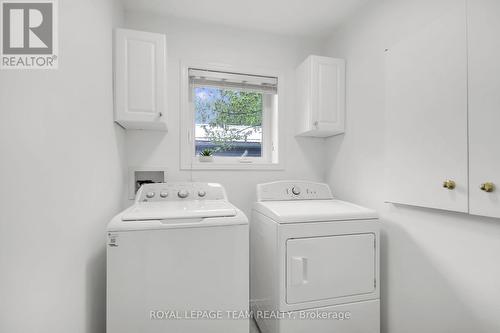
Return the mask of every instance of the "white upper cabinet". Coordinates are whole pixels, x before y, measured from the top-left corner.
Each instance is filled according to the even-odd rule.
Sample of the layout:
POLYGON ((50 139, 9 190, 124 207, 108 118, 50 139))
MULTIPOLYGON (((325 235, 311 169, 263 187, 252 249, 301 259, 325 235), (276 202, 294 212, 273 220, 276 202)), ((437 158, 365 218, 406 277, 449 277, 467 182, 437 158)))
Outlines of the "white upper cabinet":
POLYGON ((123 29, 115 29, 115 74, 114 86, 115 90, 115 121, 127 129, 139 129, 162 130, 167 130, 166 117, 167 102, 166 75, 166 40, 165 35, 161 34, 123 29))
POLYGON ((298 67, 296 72, 297 80, 298 130, 297 135, 303 136, 326 137, 343 133, 344 131, 345 107, 345 60, 311 55, 298 67))
POLYGON ((500 0, 470 0, 468 4, 469 75, 469 146, 470 160, 469 164, 470 172, 470 213, 494 217, 500 217, 500 118, 500 40, 498 36, 500 29, 500 0))
POLYGON ((500 140, 500 92, 500 41, 497 36, 500 29, 500 2, 496 0, 471 0, 455 2, 456 9, 446 14, 430 26, 388 50, 386 68, 387 113, 386 118, 387 144, 387 175, 388 201, 399 203, 463 212, 478 215, 500 218, 500 155, 498 147, 500 140))
POLYGON ((467 56, 465 14, 465 2, 459 2, 454 9, 447 12, 438 20, 390 48, 386 53, 386 159, 387 201, 392 202, 468 213, 467 93, 467 56))

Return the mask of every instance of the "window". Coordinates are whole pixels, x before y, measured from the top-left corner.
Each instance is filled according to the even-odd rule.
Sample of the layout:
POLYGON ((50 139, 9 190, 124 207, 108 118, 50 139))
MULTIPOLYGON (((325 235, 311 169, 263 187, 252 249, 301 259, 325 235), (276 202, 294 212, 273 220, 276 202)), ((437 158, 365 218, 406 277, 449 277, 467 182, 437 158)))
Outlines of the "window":
POLYGON ((187 135, 181 142, 181 162, 183 168, 212 169, 235 169, 279 167, 278 150, 278 76, 274 75, 249 74, 228 69, 217 69, 198 66, 186 66, 183 71, 184 78, 183 83, 187 91, 183 95, 184 102, 183 113, 183 126, 186 130, 187 135), (200 154, 208 149, 214 157, 207 162, 199 158, 200 154))

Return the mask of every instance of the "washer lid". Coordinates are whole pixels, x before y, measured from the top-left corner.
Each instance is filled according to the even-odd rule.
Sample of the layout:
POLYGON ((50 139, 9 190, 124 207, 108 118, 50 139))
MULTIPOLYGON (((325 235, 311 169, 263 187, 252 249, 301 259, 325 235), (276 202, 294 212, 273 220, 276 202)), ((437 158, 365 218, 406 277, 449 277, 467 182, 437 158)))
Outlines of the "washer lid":
POLYGON ((191 200, 187 201, 150 202, 138 203, 131 207, 122 214, 122 221, 160 220, 169 219, 207 218, 210 217, 229 217, 236 216, 237 212, 234 206, 232 206, 229 202, 221 200, 191 200))
POLYGON ((375 211, 348 202, 332 199, 330 200, 306 200, 284 201, 270 201, 258 202, 254 204, 254 209, 280 223, 320 222, 347 220, 352 220, 375 219, 379 217, 375 211))

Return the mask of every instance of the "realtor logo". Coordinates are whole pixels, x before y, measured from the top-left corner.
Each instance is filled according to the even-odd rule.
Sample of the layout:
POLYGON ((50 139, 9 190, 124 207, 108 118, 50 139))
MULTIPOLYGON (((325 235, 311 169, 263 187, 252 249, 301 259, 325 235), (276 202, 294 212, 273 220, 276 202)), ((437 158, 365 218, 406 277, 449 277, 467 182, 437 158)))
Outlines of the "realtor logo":
POLYGON ((58 61, 57 19, 56 0, 32 0, 28 2, 24 2, 17 0, 0 0, 2 27, 1 58, 0 69, 57 69, 58 61))

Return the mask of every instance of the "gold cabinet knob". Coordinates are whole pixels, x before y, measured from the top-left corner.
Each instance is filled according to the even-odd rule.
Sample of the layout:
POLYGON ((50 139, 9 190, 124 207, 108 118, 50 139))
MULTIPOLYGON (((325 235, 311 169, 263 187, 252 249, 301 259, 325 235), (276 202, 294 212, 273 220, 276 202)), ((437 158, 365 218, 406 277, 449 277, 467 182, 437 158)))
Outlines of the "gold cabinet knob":
POLYGON ((456 185, 455 181, 451 180, 445 180, 443 183, 443 187, 449 190, 451 190, 455 189, 456 185))
POLYGON ((482 191, 489 192, 493 192, 495 190, 495 186, 494 183, 490 182, 486 182, 482 184, 481 184, 480 188, 482 191))

